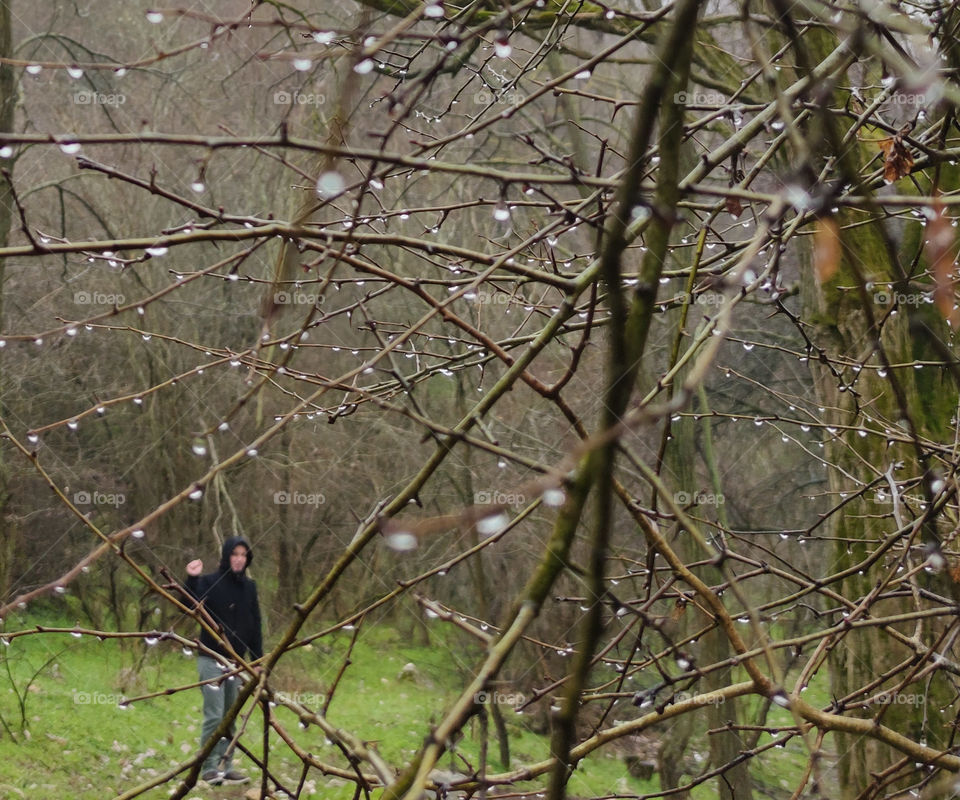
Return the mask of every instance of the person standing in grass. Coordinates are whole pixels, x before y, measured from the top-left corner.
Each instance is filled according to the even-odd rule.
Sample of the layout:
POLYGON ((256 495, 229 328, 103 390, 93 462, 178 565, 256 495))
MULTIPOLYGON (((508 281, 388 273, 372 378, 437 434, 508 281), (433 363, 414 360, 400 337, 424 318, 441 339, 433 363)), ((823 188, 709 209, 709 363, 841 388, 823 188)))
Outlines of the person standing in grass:
MULTIPOLYGON (((186 564, 187 579, 184 587, 200 603, 221 628, 221 638, 225 639, 238 657, 243 658, 249 653, 250 660, 262 658, 262 641, 261 618, 256 583, 245 574, 254 556, 248 541, 242 537, 230 537, 223 544, 218 571, 203 574, 203 562, 199 558, 186 564)), ((220 724, 226 711, 232 706, 237 697, 239 682, 234 676, 218 683, 213 680, 223 674, 222 663, 208 655, 199 654, 198 669, 203 699, 203 719, 201 741, 206 743, 220 724)), ((221 738, 213 748, 204 763, 201 772, 201 779, 212 785, 246 783, 250 778, 232 767, 232 749, 228 752, 229 739, 221 738)), ((200 638, 201 644, 228 659, 233 657, 221 641, 202 628, 200 638)))

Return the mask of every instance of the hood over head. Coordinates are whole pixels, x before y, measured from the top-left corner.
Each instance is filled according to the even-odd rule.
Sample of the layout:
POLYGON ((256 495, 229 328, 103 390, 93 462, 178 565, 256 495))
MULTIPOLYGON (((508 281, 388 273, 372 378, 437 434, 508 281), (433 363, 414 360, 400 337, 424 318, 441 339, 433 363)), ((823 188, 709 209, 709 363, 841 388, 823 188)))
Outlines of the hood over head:
POLYGON ((243 536, 234 536, 226 539, 223 544, 221 552, 220 572, 230 572, 230 556, 234 548, 239 545, 244 545, 247 549, 247 560, 244 573, 253 561, 253 551, 248 541, 243 536))

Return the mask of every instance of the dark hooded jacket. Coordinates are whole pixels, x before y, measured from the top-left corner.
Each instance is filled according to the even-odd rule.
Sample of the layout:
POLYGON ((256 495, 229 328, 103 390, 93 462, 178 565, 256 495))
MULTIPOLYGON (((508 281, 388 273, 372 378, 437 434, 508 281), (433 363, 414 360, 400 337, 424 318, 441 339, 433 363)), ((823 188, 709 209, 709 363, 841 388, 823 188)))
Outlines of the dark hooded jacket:
MULTIPOLYGON (((218 571, 198 576, 188 576, 185 585, 192 596, 203 603, 205 608, 219 625, 238 656, 243 657, 249 652, 250 658, 254 660, 262 656, 262 643, 261 620, 256 583, 246 575, 246 571, 253 559, 253 552, 247 540, 242 537, 230 537, 223 544, 218 571), (230 566, 230 554, 237 545, 244 545, 247 549, 247 562, 241 574, 233 573, 230 566)), ((200 638, 202 644, 223 655, 229 657, 225 648, 206 630, 202 628, 200 638)))

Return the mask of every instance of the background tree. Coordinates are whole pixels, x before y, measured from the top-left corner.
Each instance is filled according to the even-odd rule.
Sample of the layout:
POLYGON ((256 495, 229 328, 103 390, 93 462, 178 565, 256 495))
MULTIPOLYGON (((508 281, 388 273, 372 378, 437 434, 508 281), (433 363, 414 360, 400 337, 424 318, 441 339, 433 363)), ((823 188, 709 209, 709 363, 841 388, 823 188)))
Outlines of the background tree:
MULTIPOLYGON (((390 799, 445 791, 568 794, 571 777, 612 751, 628 753, 635 775, 657 768, 663 795, 880 797, 945 792, 955 779, 957 543, 956 174, 956 11, 936 3, 877 8, 824 4, 671 4, 342 2, 316 10, 304 4, 228 2, 213 11, 102 2, 94 18, 72 3, 0 11, 0 158, 11 173, 0 208, 3 527, 0 604, 5 641, 38 636, 37 614, 79 619, 61 630, 123 640, 134 666, 142 639, 190 647, 198 621, 177 590, 183 564, 237 533, 251 539, 269 628, 263 681, 243 664, 241 720, 262 722, 262 790, 286 785, 270 754, 291 752, 307 775, 334 776, 390 799), (384 758, 361 732, 334 725, 328 712, 355 645, 380 626, 448 651, 462 685, 457 699, 438 704, 399 760, 384 758), (283 670, 311 646, 346 630, 351 645, 322 705, 278 695, 283 670), (525 730, 550 737, 550 757, 529 764, 515 745, 525 730), (510 687, 523 696, 518 715, 504 715, 495 692, 510 687), (296 744, 316 731, 336 752, 296 744), (787 781, 781 752, 806 766, 787 781)), ((120 792, 130 798, 165 784, 180 798, 195 784, 203 752, 120 792)))

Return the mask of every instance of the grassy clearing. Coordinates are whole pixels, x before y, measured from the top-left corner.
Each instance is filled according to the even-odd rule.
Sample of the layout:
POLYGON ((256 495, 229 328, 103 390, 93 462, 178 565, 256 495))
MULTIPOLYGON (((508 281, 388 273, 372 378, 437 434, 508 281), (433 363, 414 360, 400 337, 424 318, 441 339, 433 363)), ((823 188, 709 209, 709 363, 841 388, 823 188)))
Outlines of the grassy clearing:
MULTIPOLYGON (((147 644, 58 634, 45 634, 15 639, 0 652, 0 711, 5 729, 0 729, 0 797, 99 799, 130 789, 181 762, 198 748, 200 691, 191 689, 119 707, 120 700, 195 682, 195 660, 170 643, 147 644)), ((399 766, 408 762, 426 732, 464 685, 464 667, 476 663, 477 654, 452 651, 436 642, 431 646, 412 645, 387 627, 364 632, 353 651, 352 660, 336 692, 329 714, 330 721, 373 743, 388 761, 399 766), (413 677, 400 677, 405 664, 415 664, 413 677)), ((277 690, 298 694, 306 704, 316 708, 338 672, 350 638, 343 632, 289 655, 270 683, 277 690)), ((631 777, 620 757, 599 755, 585 762, 570 781, 570 796, 649 792, 657 789, 656 780, 644 783, 631 777)), ((531 731, 529 719, 503 708, 510 735, 513 768, 548 757, 548 737, 531 731)), ((315 729, 300 730, 294 715, 281 707, 276 712, 299 743, 327 762, 345 766, 343 756, 315 729)), ((454 754, 445 757, 439 768, 466 771, 465 763, 478 764, 479 726, 472 723, 454 754)), ((311 771, 304 796, 352 799, 353 786, 311 771)), ((271 750, 271 764, 295 787, 300 764, 279 741, 271 750)), ((242 798, 243 788, 200 788, 187 795, 192 798, 242 798)), ((243 742, 259 755, 262 718, 256 710, 243 742)), ((495 740, 490 741, 490 770, 500 771, 495 740)), ((255 778, 260 774, 246 758, 238 764, 255 778)), ((64 625, 63 620, 31 619, 27 624, 64 625)), ((146 795, 149 799, 166 797, 170 789, 161 787, 146 795)))
POLYGON ((0 796, 9 797, 52 798, 56 797, 103 798, 160 772, 193 751, 198 735, 195 698, 185 693, 162 697, 124 709, 118 705, 122 696, 133 696, 193 680, 194 664, 178 651, 163 652, 160 645, 147 654, 121 650, 118 642, 51 634, 14 640, 3 652, 5 663, 0 671, 0 713, 18 741, 13 742, 7 734, 0 742, 0 796))

